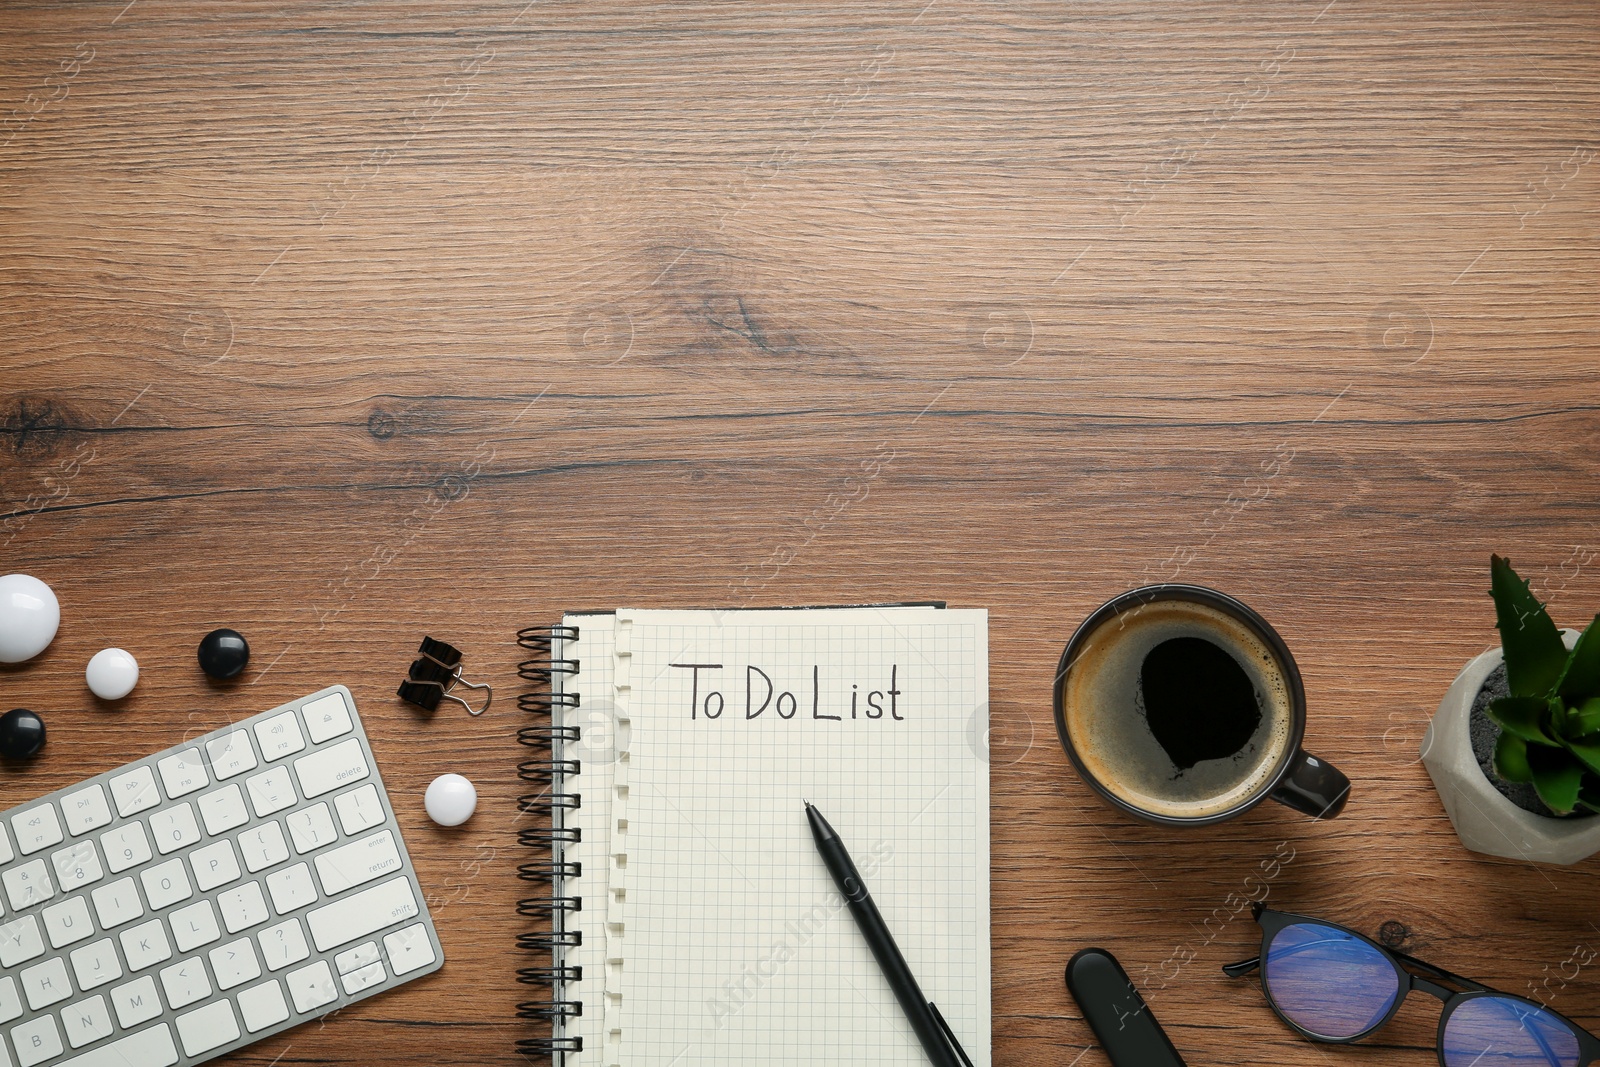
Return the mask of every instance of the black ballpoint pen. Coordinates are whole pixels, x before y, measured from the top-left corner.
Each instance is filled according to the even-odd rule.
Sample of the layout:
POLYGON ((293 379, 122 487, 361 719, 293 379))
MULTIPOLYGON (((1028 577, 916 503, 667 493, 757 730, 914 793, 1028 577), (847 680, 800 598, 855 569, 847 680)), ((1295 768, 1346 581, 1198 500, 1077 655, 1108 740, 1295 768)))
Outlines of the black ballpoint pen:
POLYGON ((855 920, 932 1063, 937 1067, 974 1067, 936 1007, 925 998, 842 842, 818 810, 804 801, 808 819, 818 850, 834 881, 844 897, 855 920))

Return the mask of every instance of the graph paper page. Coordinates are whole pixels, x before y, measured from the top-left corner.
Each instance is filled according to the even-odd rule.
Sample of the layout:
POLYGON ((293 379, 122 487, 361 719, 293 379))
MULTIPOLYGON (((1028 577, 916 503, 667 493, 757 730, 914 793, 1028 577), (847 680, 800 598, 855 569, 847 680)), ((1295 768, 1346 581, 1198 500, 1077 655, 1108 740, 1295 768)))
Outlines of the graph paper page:
POLYGON ((618 611, 618 629, 628 627, 629 787, 625 891, 626 939, 619 1060, 622 1067, 854 1064, 923 1066, 925 1054, 817 853, 801 801, 815 803, 843 839, 926 996, 943 1012, 976 1065, 990 1063, 989 865, 986 611, 921 608, 713 612, 618 611))

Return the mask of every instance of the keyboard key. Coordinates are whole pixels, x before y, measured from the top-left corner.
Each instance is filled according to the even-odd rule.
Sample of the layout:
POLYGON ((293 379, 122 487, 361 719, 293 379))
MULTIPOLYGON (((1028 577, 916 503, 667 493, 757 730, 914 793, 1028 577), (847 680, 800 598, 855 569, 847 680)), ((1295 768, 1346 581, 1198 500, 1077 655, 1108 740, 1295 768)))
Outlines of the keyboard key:
POLYGON ((186 802, 151 814, 149 819, 151 834, 158 852, 164 855, 200 841, 200 833, 192 805, 186 802))
POLYGON ((45 949, 36 918, 30 914, 0 927, 0 965, 10 968, 42 955, 45 949))
POLYGON ((145 975, 137 980, 114 988, 110 994, 116 1012, 119 1025, 124 1028, 129 1028, 162 1015, 162 1008, 153 976, 145 975))
POLYGON ((74 973, 79 989, 85 992, 121 978, 123 973, 112 940, 105 938, 75 950, 70 955, 74 973))
POLYGON ((325 895, 331 896, 384 875, 397 872, 401 867, 401 861, 392 831, 384 830, 357 841, 332 850, 316 858, 315 862, 325 895))
POLYGON ((215 779, 221 781, 253 769, 258 765, 247 731, 240 729, 218 738, 206 742, 206 750, 211 760, 212 772, 215 779))
POLYGON ((0 864, 9 863, 15 858, 9 837, 4 827, 4 823, 0 823, 0 864))
POLYGON ((333 1002, 338 998, 331 971, 326 960, 320 960, 310 965, 288 973, 286 979, 296 1011, 303 1014, 333 1002))
POLYGON ((92 936, 95 932, 85 898, 74 897, 42 910, 42 915, 46 933, 52 947, 58 949, 92 936))
MULTIPOLYGON (((134 1064, 140 1067, 172 1067, 180 1061, 168 1024, 162 1024, 123 1038, 57 1065, 55 1067, 129 1067, 134 1064)), ((22 1067, 31 1067, 30 1063, 22 1067)))
POLYGON ((384 936, 384 946, 392 973, 397 977, 433 964, 437 957, 425 926, 419 923, 384 936))
POLYGON ((237 996, 238 1007, 246 1029, 253 1034, 287 1019, 289 1014, 280 983, 275 980, 269 981, 240 992, 237 996))
POLYGON ((11 975, 0 979, 0 1023, 8 1022, 18 1017, 24 1012, 15 980, 11 975))
POLYGON ((307 958, 309 951, 300 922, 293 918, 259 932, 257 938, 263 957, 269 970, 275 971, 307 958))
POLYGON ((12 909, 17 910, 45 901, 54 896, 54 890, 43 859, 37 859, 6 870, 0 880, 4 883, 12 909))
POLYGON ((72 1048, 78 1048, 111 1035, 112 1029, 110 1014, 103 996, 97 996, 75 1003, 62 1011, 61 1015, 68 1042, 72 1048))
POLYGON ((257 723, 254 728, 264 759, 270 762, 302 750, 305 746, 296 715, 292 710, 257 723))
POLYGON ((355 790, 342 794, 334 800, 344 834, 353 836, 382 823, 385 816, 375 785, 367 784, 355 790))
POLYGON ((176 858, 143 870, 140 875, 145 891, 146 898, 151 908, 158 911, 188 898, 193 895, 184 862, 181 858, 176 858))
POLYGON ((241 875, 239 863, 231 842, 225 839, 195 850, 189 856, 198 889, 203 893, 238 879, 241 875))
POLYGON ((94 905, 99 924, 102 929, 109 929, 141 917, 144 913, 137 890, 131 876, 94 889, 90 895, 94 905))
POLYGON ((352 784, 368 777, 370 772, 358 738, 352 738, 295 760, 294 765, 303 796, 308 800, 346 785, 352 784))
POLYGON ((297 799, 292 785, 287 767, 279 766, 269 771, 255 775, 245 781, 257 817, 263 817, 293 806, 297 799))
MULTIPOLYGON (((138 971, 171 958, 172 950, 168 942, 165 926, 160 919, 153 919, 124 931, 119 936, 123 949, 123 954, 130 971, 138 971)), ((134 1024, 123 1022, 124 1027, 134 1024)))
POLYGON ((46 1006, 69 998, 72 994, 72 987, 67 974, 65 961, 60 957, 53 957, 33 967, 25 969, 19 975, 24 994, 31 1010, 37 1011, 46 1006))
POLYGON ((238 841, 247 870, 254 873, 281 862, 289 857, 289 850, 280 825, 276 820, 252 828, 239 836, 238 841))
POLYGON ((51 853, 51 861, 56 873, 57 882, 63 892, 71 892, 100 881, 104 876, 93 840, 84 840, 51 853))
POLYGON ((100 836, 101 845, 105 853, 107 865, 112 873, 117 873, 148 861, 153 856, 142 822, 134 821, 110 830, 100 836))
POLYGON ((348 732, 352 729, 352 721, 344 696, 336 692, 303 705, 301 711, 305 719, 308 733, 313 744, 320 744, 332 738, 348 732))
POLYGON ((198 748, 190 748, 159 760, 157 766, 168 797, 174 800, 204 788, 210 783, 203 766, 202 758, 198 748))
POLYGON ((153 772, 149 766, 140 766, 121 774, 115 775, 110 779, 111 789, 119 815, 125 818, 155 806, 160 802, 153 772))
POLYGON ((266 921, 269 914, 260 882, 250 882, 238 888, 219 895, 217 899, 225 928, 231 934, 266 921))
POLYGON ((210 951, 209 956, 213 972, 219 989, 226 990, 256 979, 261 975, 261 969, 250 938, 246 937, 222 945, 210 951))
POLYGON ((113 820, 103 787, 97 782, 86 787, 63 796, 61 802, 69 834, 77 836, 106 825, 113 820))
POLYGON ((47 802, 11 816, 11 823, 17 838, 17 845, 22 855, 28 855, 64 840, 54 805, 47 802))
POLYGON ((214 836, 245 824, 250 820, 239 784, 231 784, 224 788, 206 794, 199 799, 200 812, 208 835, 214 836))
POLYGON ((308 913, 305 917, 318 951, 323 952, 370 935, 392 924, 418 916, 419 909, 410 885, 406 877, 399 877, 353 894, 308 913))
POLYGON ((163 969, 159 974, 169 1007, 175 1010, 209 997, 212 991, 202 960, 196 956, 163 969))
POLYGON ((317 896, 308 867, 304 862, 268 875, 266 882, 275 909, 280 916, 298 910, 316 901, 317 896))
POLYGON ((346 995, 353 995, 365 989, 383 982, 387 976, 381 962, 376 962, 341 976, 341 981, 346 995))
POLYGON ((33 1067, 60 1054, 64 1050, 53 1015, 45 1015, 11 1029, 11 1036, 20 1067, 33 1067))
POLYGON ((178 1017, 175 1021, 184 1052, 188 1056, 197 1056, 235 1040, 241 1035, 230 1001, 223 999, 178 1017))
POLYGON ((337 954, 334 959, 335 969, 342 975, 358 969, 381 959, 376 941, 368 941, 361 945, 337 954))
POLYGON ((169 914, 169 921, 178 952, 187 952, 216 940, 221 936, 214 909, 210 901, 203 899, 169 914))
POLYGON ((326 802, 290 813, 285 820, 289 828, 290 836, 298 853, 304 854, 337 840, 337 833, 334 827, 331 813, 326 802))

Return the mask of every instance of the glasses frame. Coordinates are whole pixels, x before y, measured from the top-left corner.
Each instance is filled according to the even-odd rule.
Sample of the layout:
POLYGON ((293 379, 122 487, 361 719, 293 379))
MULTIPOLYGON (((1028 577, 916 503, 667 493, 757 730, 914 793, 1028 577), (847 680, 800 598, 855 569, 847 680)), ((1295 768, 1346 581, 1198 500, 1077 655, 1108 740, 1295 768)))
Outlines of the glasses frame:
POLYGON ((1420 990, 1442 1000, 1442 1009, 1436 1032, 1436 1056, 1441 1067, 1449 1067, 1444 1058, 1443 1047, 1446 1027, 1453 1013, 1471 1000, 1492 996, 1521 1003, 1557 1019, 1577 1037, 1579 1059, 1573 1067, 1587 1067, 1600 1059, 1600 1039, 1563 1015, 1538 1002, 1479 983, 1387 947, 1350 928, 1315 917, 1269 909, 1259 902, 1252 904, 1254 917, 1262 929, 1261 947, 1256 957, 1223 966, 1222 971, 1230 977, 1241 977, 1254 970, 1261 970, 1261 988, 1270 1008, 1286 1025, 1308 1040, 1319 1043, 1349 1044, 1368 1036, 1388 1024, 1412 991, 1420 990), (1393 966, 1399 985, 1392 1005, 1379 1021, 1349 1037, 1326 1037, 1305 1029, 1288 1016, 1277 1003, 1262 967, 1273 939, 1286 928, 1301 922, 1332 928, 1357 939, 1374 949, 1393 966), (1415 975, 1407 966, 1426 973, 1415 975))

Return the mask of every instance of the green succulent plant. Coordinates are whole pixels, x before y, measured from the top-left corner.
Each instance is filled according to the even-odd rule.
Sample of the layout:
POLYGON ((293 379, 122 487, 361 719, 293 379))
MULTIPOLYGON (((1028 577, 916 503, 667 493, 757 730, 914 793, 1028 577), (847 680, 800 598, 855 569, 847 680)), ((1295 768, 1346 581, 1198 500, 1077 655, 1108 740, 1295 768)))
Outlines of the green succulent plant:
POLYGON ((1509 694, 1492 702, 1487 713, 1503 729, 1494 752, 1494 769, 1504 781, 1532 784, 1543 802, 1554 815, 1568 815, 1579 809, 1600 813, 1600 615, 1586 628, 1570 652, 1546 610, 1505 558, 1491 556, 1492 591, 1503 650, 1509 694))

